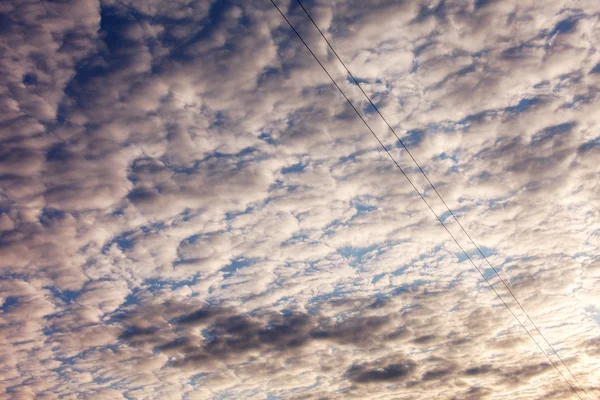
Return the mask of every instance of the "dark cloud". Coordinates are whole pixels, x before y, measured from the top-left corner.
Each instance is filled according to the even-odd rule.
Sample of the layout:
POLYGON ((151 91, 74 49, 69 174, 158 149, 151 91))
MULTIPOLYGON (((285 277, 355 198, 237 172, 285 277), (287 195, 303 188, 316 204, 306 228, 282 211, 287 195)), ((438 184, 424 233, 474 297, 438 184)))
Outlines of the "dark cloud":
POLYGON ((467 390, 458 397, 452 397, 452 400, 459 400, 457 399, 465 400, 486 399, 493 398, 494 392, 489 388, 484 387, 480 386, 475 386, 477 387, 472 387, 467 390))
POLYGON ((439 380, 453 373, 455 371, 452 369, 447 369, 442 368, 438 369, 434 369, 426 371, 423 375, 422 378, 423 381, 438 380, 439 380))
POLYGON ((238 363, 243 356, 256 350, 266 354, 274 352, 284 353, 307 347, 311 343, 330 341, 339 344, 361 347, 372 345, 386 336, 390 336, 385 328, 391 321, 390 316, 380 317, 348 317, 339 322, 329 317, 324 317, 298 312, 240 314, 229 308, 205 307, 185 314, 185 309, 190 307, 182 304, 179 311, 174 303, 163 305, 137 308, 128 313, 117 315, 116 320, 123 325, 124 331, 119 337, 121 341, 142 348, 148 348, 174 355, 177 359, 174 364, 183 365, 220 360, 238 363), (174 318, 165 319, 170 313, 182 314, 174 318), (151 314, 155 323, 151 325, 146 317, 151 314), (203 332, 198 336, 198 329, 203 332))
POLYGON ((515 368, 507 371, 503 371, 503 375, 510 381, 517 382, 523 380, 528 380, 533 377, 540 375, 552 368, 552 365, 548 362, 545 362, 537 364, 530 364, 520 367, 515 368))
POLYGON ((486 374, 492 371, 492 366, 490 365, 481 365, 483 366, 470 367, 463 372, 467 375, 477 375, 486 374))
POLYGON ((418 344, 427 345, 432 343, 436 341, 437 338, 436 335, 423 335, 425 336, 420 336, 413 339, 413 343, 418 344))
POLYGON ((357 383, 376 383, 392 381, 405 381, 411 377, 416 368, 416 363, 411 360, 404 360, 394 358, 390 359, 378 360, 373 362, 353 365, 346 371, 345 376, 350 380, 357 383))
POLYGON ((358 344, 362 342, 367 342, 373 339, 373 335, 384 330, 391 320, 391 316, 374 316, 372 317, 352 317, 337 323, 331 323, 331 321, 322 321, 319 327, 311 331, 311 337, 315 339, 326 339, 341 343, 345 343, 358 344))
MULTIPOLYGON (((345 347, 354 351, 385 346, 388 340, 395 342, 399 339, 412 336, 408 327, 398 327, 398 322, 392 315, 370 316, 325 317, 319 310, 312 314, 296 311, 239 313, 234 308, 206 306, 193 310, 193 303, 182 303, 168 302, 162 305, 138 305, 130 311, 120 314, 115 320, 124 327, 118 340, 131 346, 158 354, 168 355, 170 368, 182 369, 197 368, 204 370, 213 368, 220 363, 235 366, 268 356, 271 361, 265 361, 255 371, 256 375, 266 374, 281 359, 308 359, 312 351, 332 345, 345 347), (149 319, 156 321, 149 325, 149 319)), ((346 372, 340 371, 340 376, 356 384, 363 384, 383 382, 403 382, 414 387, 455 380, 461 376, 476 377, 491 375, 509 381, 520 382, 542 373, 548 368, 547 364, 531 365, 516 369, 507 370, 486 365, 470 367, 461 371, 456 362, 438 357, 431 357, 419 364, 409 357, 387 356, 370 361, 346 365, 346 372)), ((437 335, 431 334, 414 338, 413 343, 429 345, 441 341, 437 335)), ((369 301, 355 302, 368 310, 373 310, 369 301)), ((345 302, 341 301, 333 309, 343 313, 345 302)), ((323 303, 323 311, 330 308, 332 304, 323 303)), ((349 361, 342 357, 337 362, 344 364, 349 361)), ((456 342, 456 335, 450 335, 450 339, 456 342)))

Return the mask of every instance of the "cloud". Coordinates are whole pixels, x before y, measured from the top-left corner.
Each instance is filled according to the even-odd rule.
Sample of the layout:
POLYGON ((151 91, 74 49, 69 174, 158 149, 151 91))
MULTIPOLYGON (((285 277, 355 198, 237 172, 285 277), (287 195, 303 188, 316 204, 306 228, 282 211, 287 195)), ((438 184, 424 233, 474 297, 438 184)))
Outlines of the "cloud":
MULTIPOLYGON (((0 306, 0 397, 20 399, 52 397, 127 398, 465 398, 513 399, 574 397, 568 386, 443 230, 268 1, 250 6, 239 1, 146 1, 102 0, 71 3, 15 1, 0 5, 0 306)), ((598 394, 598 293, 598 149, 598 5, 593 2, 384 1, 305 4, 355 76, 414 155, 451 208, 588 393, 598 394)), ((433 192, 412 161, 348 77, 295 1, 282 1, 279 5, 474 261, 568 379, 575 383, 433 192)))
POLYGON ((412 373, 415 368, 413 361, 400 361, 392 363, 388 361, 382 365, 378 363, 371 363, 360 365, 354 365, 349 368, 346 373, 347 377, 352 381, 358 383, 378 383, 388 381, 401 381, 407 379, 412 373))

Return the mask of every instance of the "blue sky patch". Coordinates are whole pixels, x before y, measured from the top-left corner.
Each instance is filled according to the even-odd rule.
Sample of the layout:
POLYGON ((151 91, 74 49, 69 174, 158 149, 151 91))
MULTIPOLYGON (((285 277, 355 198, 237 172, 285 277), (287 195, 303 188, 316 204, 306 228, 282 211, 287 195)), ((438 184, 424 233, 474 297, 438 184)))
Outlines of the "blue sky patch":
POLYGON ((587 142, 580 146, 578 150, 581 152, 585 152, 593 148, 600 148, 600 136, 592 140, 587 142))
POLYGON ((2 305, 2 312, 6 313, 9 312, 12 307, 19 303, 19 297, 15 296, 10 296, 6 297, 2 305))
POLYGON ((419 287, 431 282, 431 281, 428 280, 418 279, 410 283, 401 284, 389 292, 389 296, 396 296, 401 294, 408 293, 414 291, 419 288, 419 287))
POLYGON ((521 99, 517 105, 505 108, 505 111, 510 112, 514 112, 518 113, 526 111, 530 108, 537 104, 541 101, 539 98, 535 97, 531 98, 525 98, 521 99))
POLYGON ((258 138, 271 145, 275 145, 276 144, 276 140, 272 137, 272 133, 268 132, 262 132, 258 137, 258 138))
POLYGON ((54 286, 50 287, 44 287, 51 293, 55 299, 57 299, 66 304, 69 304, 75 300, 81 293, 81 291, 61 290, 54 286))
POLYGON ((382 274, 378 274, 373 277, 371 283, 374 284, 376 283, 387 275, 386 273, 380 273, 382 274))
POLYGON ((593 305, 590 305, 586 307, 585 310, 598 325, 600 325, 600 309, 597 307, 593 305))
POLYGON ((65 212, 61 210, 45 208, 42 211, 39 221, 42 225, 47 226, 51 224, 56 221, 63 219, 65 215, 65 212))
POLYGON ((449 155, 445 152, 442 152, 442 153, 433 157, 434 160, 445 160, 449 159, 456 163, 458 163, 458 157, 455 155, 449 155))
POLYGON ((575 27, 578 21, 578 18, 574 17, 571 17, 564 19, 556 24, 555 28, 547 35, 551 37, 558 33, 558 34, 567 33, 571 32, 575 27))
POLYGON ((283 175, 295 173, 300 173, 305 170, 305 169, 307 165, 304 164, 300 162, 291 166, 282 168, 281 170, 281 174, 283 175))
POLYGON ((139 304, 139 299, 137 295, 137 293, 140 289, 139 288, 135 288, 132 293, 128 294, 124 302, 119 306, 122 307, 126 307, 133 306, 139 304))
POLYGON ((475 9, 479 9, 486 6, 487 5, 493 2, 495 0, 476 0, 474 5, 475 9))
POLYGON ((239 269, 240 269, 254 265, 258 260, 256 259, 248 259, 241 257, 231 261, 228 265, 219 270, 224 274, 225 279, 235 273, 239 269))
MULTIPOLYGON (((342 285, 337 285, 333 291, 328 293, 323 294, 312 297, 309 301, 309 304, 317 304, 324 301, 333 299, 334 298, 340 298, 344 296, 345 295, 345 291, 343 290, 342 285)), ((311 312, 316 312, 317 308, 313 307, 311 312)))
POLYGON ((378 245, 370 245, 372 246, 360 247, 353 247, 349 246, 338 249, 337 252, 350 261, 350 265, 354 266, 358 266, 363 259, 366 255, 372 252, 376 252, 380 249, 378 245))
POLYGON ((131 231, 130 232, 126 232, 115 237, 110 241, 103 246, 102 252, 105 253, 110 249, 111 245, 115 244, 123 251, 131 249, 135 243, 135 239, 131 236, 135 233, 131 231))
POLYGON ((377 209, 377 207, 363 204, 356 204, 355 206, 355 210, 356 208, 358 214, 360 215, 368 213, 377 209))
POLYGON ((409 263, 397 269, 393 272, 392 271, 392 275, 397 276, 401 275, 409 268, 413 265, 413 263, 409 263))
POLYGON ((191 376, 189 382, 190 380, 190 384, 194 386, 198 384, 198 380, 209 375, 208 373, 199 373, 191 376))
MULTIPOLYGON (((445 221, 452 216, 452 213, 450 211, 446 211, 439 215, 439 218, 442 222, 447 223, 452 221, 445 221)), ((452 219, 453 221, 453 218, 452 219)))
MULTIPOLYGON (((354 77, 358 83, 359 84, 368 84, 370 80, 357 77, 355 74, 354 77)), ((357 85, 356 84, 352 78, 351 76, 347 75, 346 78, 349 83, 353 85, 357 85)))
POLYGON ((67 143, 59 143, 50 147, 46 152, 46 160, 51 162, 52 161, 65 161, 72 157, 71 153, 67 149, 67 143))
POLYGON ((29 87, 33 87, 37 86, 38 83, 37 74, 33 73, 25 73, 23 77, 22 81, 24 85, 29 87))
MULTIPOLYGON (((410 148, 419 144, 423 139, 425 135, 425 130, 414 129, 406 132, 406 135, 403 137, 401 137, 402 141, 406 146, 410 148)), ((396 148, 404 148, 398 141, 396 144, 396 148)))
POLYGON ((271 81, 276 81, 276 79, 283 71, 277 68, 270 66, 266 66, 262 74, 258 76, 257 81, 257 86, 267 84, 271 81))
POLYGON ((377 112, 377 111, 373 105, 369 102, 364 106, 363 111, 366 114, 373 114, 377 112))
POLYGON ((198 273, 193 277, 188 279, 174 280, 169 280, 158 278, 148 278, 144 280, 143 285, 149 292, 155 292, 162 289, 176 290, 185 286, 193 285, 197 283, 198 279, 198 273))
POLYGON ((543 142, 556 136, 565 133, 569 132, 577 125, 576 122, 568 122, 544 128, 539 132, 534 135, 531 140, 532 143, 538 143, 543 142))
MULTIPOLYGON (((481 255, 477 249, 473 249, 466 252, 468 255, 474 262, 481 259, 481 255)), ((479 248, 485 257, 488 258, 496 254, 496 251, 487 247, 479 246, 479 248)), ((458 258, 457 262, 460 264, 468 260, 467 255, 462 252, 456 252, 455 254, 458 258)))

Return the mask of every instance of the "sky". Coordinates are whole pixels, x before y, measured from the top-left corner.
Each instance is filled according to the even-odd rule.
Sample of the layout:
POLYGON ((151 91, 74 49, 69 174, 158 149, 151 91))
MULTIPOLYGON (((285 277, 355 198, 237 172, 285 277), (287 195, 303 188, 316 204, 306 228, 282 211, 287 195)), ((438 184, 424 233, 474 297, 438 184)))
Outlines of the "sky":
POLYGON ((0 399, 249 399, 600 399, 600 4, 595 0, 374 0, 370 1, 306 0, 304 4, 345 63, 418 162, 490 263, 482 258, 399 143, 361 93, 295 0, 275 0, 466 253, 455 243, 386 154, 269 0, 76 0, 0 2, 0 399), (467 254, 496 290, 498 297, 467 258, 467 254), (506 282, 523 308, 510 295, 500 278, 506 282))

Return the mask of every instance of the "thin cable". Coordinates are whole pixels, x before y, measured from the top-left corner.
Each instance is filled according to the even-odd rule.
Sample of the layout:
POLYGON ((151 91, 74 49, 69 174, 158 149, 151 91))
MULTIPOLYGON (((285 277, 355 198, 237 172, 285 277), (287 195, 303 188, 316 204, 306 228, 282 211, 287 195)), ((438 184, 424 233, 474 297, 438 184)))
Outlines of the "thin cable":
POLYGON ((299 5, 325 41, 330 49, 344 68, 353 81, 377 113, 385 123, 412 160, 445 207, 472 244, 476 248, 478 252, 500 280, 534 328, 567 370, 579 387, 585 394, 591 400, 589 395, 554 348, 542 333, 517 298, 506 282, 484 254, 463 226, 457 217, 445 201, 433 183, 404 143, 374 103, 369 95, 363 89, 360 84, 335 50, 316 22, 302 3, 301 0, 296 0, 299 5))
POLYGON ((582 399, 577 391, 566 378, 560 370, 540 345, 529 331, 523 324, 485 276, 481 270, 474 262, 430 205, 395 159, 356 108, 324 66, 286 16, 277 5, 274 0, 270 0, 271 2, 287 23, 304 45, 326 74, 347 102, 358 116, 388 156, 404 176, 416 192, 459 248, 493 291, 507 309, 513 316, 550 362, 570 388, 580 399, 582 399))

